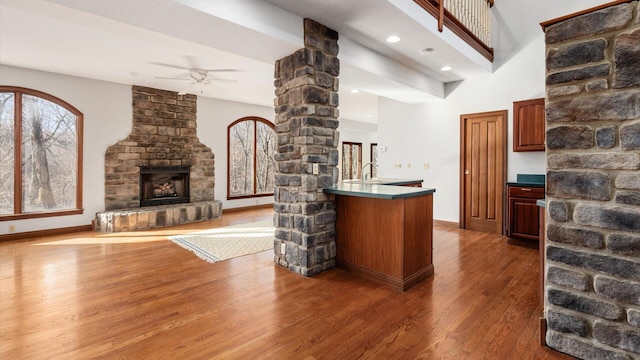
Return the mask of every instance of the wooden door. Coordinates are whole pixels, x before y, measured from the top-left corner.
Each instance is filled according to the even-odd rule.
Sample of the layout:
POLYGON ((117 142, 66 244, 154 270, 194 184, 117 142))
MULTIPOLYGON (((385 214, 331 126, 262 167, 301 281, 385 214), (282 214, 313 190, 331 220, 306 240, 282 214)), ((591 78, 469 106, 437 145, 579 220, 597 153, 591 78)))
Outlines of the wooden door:
POLYGON ((460 212, 460 227, 467 229, 499 234, 503 234, 503 213, 507 163, 507 133, 506 129, 507 119, 507 110, 474 114, 461 115, 460 212))

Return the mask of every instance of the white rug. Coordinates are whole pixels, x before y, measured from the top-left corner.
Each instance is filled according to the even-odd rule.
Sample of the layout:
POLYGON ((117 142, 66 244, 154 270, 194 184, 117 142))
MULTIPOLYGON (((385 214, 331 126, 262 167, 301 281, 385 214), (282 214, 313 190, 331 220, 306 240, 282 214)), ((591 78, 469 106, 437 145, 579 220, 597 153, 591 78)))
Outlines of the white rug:
POLYGON ((256 253, 274 248, 275 230, 272 220, 264 221, 242 224, 207 230, 182 235, 170 236, 169 239, 184 248, 194 252, 197 256, 208 262, 215 262, 241 256, 256 253))

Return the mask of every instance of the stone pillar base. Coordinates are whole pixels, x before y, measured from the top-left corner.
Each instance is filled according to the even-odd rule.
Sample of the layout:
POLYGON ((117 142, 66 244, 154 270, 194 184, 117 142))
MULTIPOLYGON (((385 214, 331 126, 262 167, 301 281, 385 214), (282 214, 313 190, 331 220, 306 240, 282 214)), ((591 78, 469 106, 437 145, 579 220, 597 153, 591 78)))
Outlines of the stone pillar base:
POLYGON ((222 205, 221 201, 205 201, 189 203, 155 206, 115 210, 96 213, 95 224, 95 230, 99 232, 104 232, 108 233, 130 231, 137 231, 184 224, 213 219, 220 217, 222 212, 222 205))

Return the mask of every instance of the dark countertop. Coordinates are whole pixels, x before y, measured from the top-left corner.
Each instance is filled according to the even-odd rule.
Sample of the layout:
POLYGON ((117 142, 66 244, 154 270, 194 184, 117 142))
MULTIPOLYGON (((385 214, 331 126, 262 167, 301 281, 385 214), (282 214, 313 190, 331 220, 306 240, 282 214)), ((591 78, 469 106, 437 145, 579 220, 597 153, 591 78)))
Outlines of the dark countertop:
POLYGON ((506 185, 511 186, 516 186, 535 187, 545 187, 545 183, 533 182, 507 182, 506 185))
POLYGON ((392 200, 393 199, 407 198, 426 195, 434 193, 436 189, 432 189, 413 187, 397 186, 376 184, 351 182, 340 182, 337 186, 329 188, 324 188, 322 192, 331 194, 361 197, 375 198, 392 200))
POLYGON ((407 179, 385 178, 374 178, 368 180, 356 179, 342 180, 341 183, 358 184, 381 185, 394 185, 399 186, 411 184, 416 183, 421 183, 424 181, 420 179, 407 179))
POLYGON ((511 186, 539 187, 545 187, 545 175, 537 174, 517 174, 517 180, 514 182, 506 182, 506 185, 511 186))

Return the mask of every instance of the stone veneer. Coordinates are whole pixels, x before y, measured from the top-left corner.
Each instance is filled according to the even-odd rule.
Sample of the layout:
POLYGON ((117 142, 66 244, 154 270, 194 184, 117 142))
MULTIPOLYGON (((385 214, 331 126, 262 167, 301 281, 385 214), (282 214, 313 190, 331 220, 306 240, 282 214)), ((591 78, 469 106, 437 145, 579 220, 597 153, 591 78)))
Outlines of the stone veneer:
MULTIPOLYGON (((174 225, 181 223, 218 217, 221 211, 221 202, 214 200, 214 155, 211 149, 200 142, 196 133, 197 99, 195 95, 179 95, 175 92, 137 86, 132 86, 133 121, 132 132, 126 139, 119 141, 107 149, 105 156, 105 208, 108 212, 97 214, 96 230, 113 229, 114 221, 123 225, 121 230, 134 229, 141 229, 141 225, 130 224, 135 214, 153 212, 152 218, 167 219, 150 225, 150 227, 174 225), (190 166, 190 202, 202 204, 183 204, 140 208, 140 166, 190 166), (185 216, 170 216, 161 212, 167 209, 171 212, 175 208, 183 208, 185 216), (113 216, 124 219, 117 222, 113 216), (193 216, 185 215, 192 212, 193 216)), ((145 214, 141 223, 147 223, 145 214)))
POLYGON ((640 359, 640 39, 639 2, 632 1, 567 19, 546 28, 547 102, 547 253, 545 314, 548 326, 546 341, 550 347, 583 359, 640 359))
POLYGON ((277 164, 275 177, 274 206, 274 221, 276 232, 274 262, 304 276, 310 276, 335 266, 336 247, 335 242, 335 202, 333 196, 323 193, 323 188, 332 186, 337 182, 338 146, 338 78, 339 73, 338 46, 338 33, 310 19, 304 19, 304 48, 276 62, 275 69, 277 150, 275 156, 277 164), (281 253, 282 243, 286 248, 285 253, 281 253), (318 171, 314 174, 314 164, 318 171))

